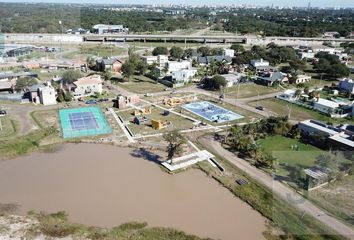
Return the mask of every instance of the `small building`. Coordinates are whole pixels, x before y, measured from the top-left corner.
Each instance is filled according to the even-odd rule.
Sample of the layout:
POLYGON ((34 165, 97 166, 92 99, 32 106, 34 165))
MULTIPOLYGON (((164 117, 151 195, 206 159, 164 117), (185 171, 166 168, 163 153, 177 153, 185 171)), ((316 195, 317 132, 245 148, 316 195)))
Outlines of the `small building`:
POLYGON ((14 90, 14 86, 13 82, 12 82, 8 80, 0 80, 0 92, 13 92, 14 90))
POLYGON ((338 88, 340 91, 344 91, 349 93, 354 94, 354 80, 346 78, 342 79, 339 83, 338 88))
POLYGON ((287 75, 279 71, 275 71, 277 72, 272 72, 263 74, 257 78, 258 81, 267 86, 272 86, 276 83, 282 84, 289 83, 289 79, 288 79, 287 75))
POLYGON ((164 55, 160 55, 156 56, 143 56, 142 58, 144 62, 148 65, 156 64, 158 66, 156 67, 164 68, 168 62, 168 56, 164 55))
POLYGON ((325 32, 323 35, 323 37, 328 38, 333 38, 337 36, 341 36, 340 35, 338 32, 334 31, 327 31, 329 32, 325 32))
POLYGON ((56 100, 56 92, 49 81, 46 82, 41 84, 36 84, 27 88, 27 94, 31 102, 38 104, 40 103, 44 105, 54 105, 57 103, 56 100))
POLYGON ((122 69, 123 62, 117 58, 103 58, 101 59, 97 59, 96 62, 96 67, 98 70, 103 72, 108 70, 113 72, 116 73, 121 73, 122 69))
POLYGON ((336 111, 340 106, 338 103, 333 101, 321 98, 317 98, 314 102, 314 109, 319 111, 323 113, 331 115, 336 112, 336 111))
POLYGON ((258 60, 252 60, 250 61, 250 65, 255 69, 261 67, 269 67, 270 65, 270 63, 269 62, 262 59, 258 60))
POLYGON ((111 34, 124 33, 128 33, 129 31, 129 29, 124 27, 123 25, 111 25, 101 24, 97 24, 92 27, 92 33, 99 34, 111 34))
POLYGON ((74 86, 74 96, 75 98, 79 98, 97 93, 102 93, 102 82, 103 82, 100 75, 94 74, 96 75, 91 75, 86 77, 80 78, 77 81, 73 82, 74 86))
POLYGON ((276 98, 290 102, 294 102, 294 101, 298 100, 298 96, 296 96, 296 91, 298 90, 294 89, 289 89, 285 90, 282 94, 276 96, 276 98))
POLYGON ((242 74, 232 73, 228 73, 230 74, 226 74, 220 75, 225 78, 226 82, 227 82, 226 87, 231 87, 238 84, 240 82, 243 75, 242 74))
POLYGON ((192 69, 192 65, 191 61, 187 60, 182 60, 184 61, 168 61, 166 66, 168 71, 168 73, 170 73, 181 70, 186 69, 192 69))
POLYGON ((298 75, 295 80, 295 84, 297 84, 309 82, 311 81, 311 76, 303 75, 298 75))
POLYGON ((235 50, 231 49, 224 49, 224 54, 225 56, 229 56, 229 57, 233 58, 235 54, 235 50))
POLYGON ((306 52, 301 52, 298 54, 301 60, 306 59, 314 59, 315 57, 315 53, 311 51, 312 52, 308 51, 306 52))
POLYGON ((184 84, 189 82, 197 73, 197 69, 193 68, 189 69, 183 69, 171 72, 172 78, 172 80, 174 84, 183 86, 184 84))

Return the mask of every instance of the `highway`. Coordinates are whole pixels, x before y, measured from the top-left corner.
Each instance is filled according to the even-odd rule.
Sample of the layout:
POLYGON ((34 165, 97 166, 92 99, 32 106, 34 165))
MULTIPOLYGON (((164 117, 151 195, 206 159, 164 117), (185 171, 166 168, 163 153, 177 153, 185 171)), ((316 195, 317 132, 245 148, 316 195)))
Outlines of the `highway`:
POLYGON ((236 42, 250 44, 267 44, 271 42, 274 42, 278 44, 321 44, 326 41, 329 42, 335 42, 339 43, 344 42, 354 42, 354 39, 330 38, 316 38, 294 37, 281 37, 277 36, 269 37, 261 37, 245 35, 233 35, 229 34, 217 35, 205 35, 201 34, 195 35, 161 34, 101 34, 103 35, 93 34, 72 35, 68 34, 51 34, 33 33, 29 34, 25 33, 3 33, 5 43, 57 43, 59 42, 63 44, 68 43, 76 43, 78 44, 87 41, 152 41, 157 42, 178 41, 187 43, 188 42, 199 42, 206 43, 210 42, 221 43, 232 43, 236 42))

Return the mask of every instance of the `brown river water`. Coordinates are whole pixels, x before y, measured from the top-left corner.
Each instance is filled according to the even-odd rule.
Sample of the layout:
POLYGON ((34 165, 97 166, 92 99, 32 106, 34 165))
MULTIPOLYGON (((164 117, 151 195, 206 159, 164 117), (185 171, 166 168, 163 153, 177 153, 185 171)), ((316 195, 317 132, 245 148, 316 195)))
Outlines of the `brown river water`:
POLYGON ((19 203, 18 214, 25 214, 29 210, 34 209, 49 212, 54 212, 64 210, 68 213, 71 221, 91 225, 106 227, 118 226, 123 223, 131 221, 147 222, 151 226, 171 227, 202 237, 231 240, 240 239, 264 239, 262 233, 266 228, 265 223, 266 219, 241 200, 235 197, 226 189, 200 171, 193 169, 175 175, 171 175, 164 172, 152 161, 155 157, 152 153, 129 149, 97 144, 67 144, 54 153, 37 153, 11 160, 0 162, 0 203, 19 203))

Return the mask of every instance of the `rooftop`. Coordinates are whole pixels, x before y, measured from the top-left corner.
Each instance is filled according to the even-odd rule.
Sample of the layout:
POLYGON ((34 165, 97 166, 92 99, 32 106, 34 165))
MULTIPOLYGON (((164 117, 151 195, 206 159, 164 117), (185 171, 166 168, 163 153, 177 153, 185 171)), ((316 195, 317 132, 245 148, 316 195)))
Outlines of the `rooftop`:
POLYGON ((329 100, 321 98, 319 98, 316 102, 315 100, 315 104, 318 104, 332 108, 338 108, 339 106, 340 105, 336 102, 329 100))

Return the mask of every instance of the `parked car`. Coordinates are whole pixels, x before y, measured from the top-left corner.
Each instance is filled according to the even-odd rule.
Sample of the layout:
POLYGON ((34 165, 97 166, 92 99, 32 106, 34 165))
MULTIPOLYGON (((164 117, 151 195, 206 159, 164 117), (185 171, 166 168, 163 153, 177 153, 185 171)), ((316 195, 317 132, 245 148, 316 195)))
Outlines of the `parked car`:
POLYGON ((5 110, 0 110, 0 116, 5 116, 7 113, 5 110))
POLYGON ((171 91, 173 89, 169 88, 165 88, 164 91, 171 91))
POLYGON ((147 97, 152 97, 154 95, 150 93, 145 93, 144 96, 147 97))
POLYGON ((97 101, 93 99, 86 101, 86 104, 91 104, 89 105, 93 104, 97 104, 97 101))
POLYGON ((256 106, 256 109, 261 111, 265 110, 265 107, 261 106, 256 106))
POLYGON ((241 186, 244 185, 248 184, 248 182, 244 179, 238 179, 237 178, 236 183, 241 186))

